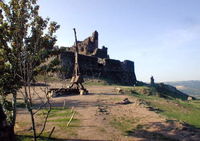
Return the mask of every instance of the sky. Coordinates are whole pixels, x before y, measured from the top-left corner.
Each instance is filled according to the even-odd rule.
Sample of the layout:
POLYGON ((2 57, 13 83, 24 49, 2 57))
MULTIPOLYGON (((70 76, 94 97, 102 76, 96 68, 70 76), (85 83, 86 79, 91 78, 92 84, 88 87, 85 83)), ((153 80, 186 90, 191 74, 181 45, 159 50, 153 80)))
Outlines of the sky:
POLYGON ((74 42, 73 28, 76 28, 78 40, 83 40, 97 30, 99 34, 99 46, 106 46, 111 59, 124 60, 130 60, 134 61, 137 80, 148 82, 150 81, 150 77, 153 76, 156 82, 192 80, 200 80, 200 0, 38 0, 38 4, 40 5, 40 14, 44 17, 50 17, 51 21, 56 21, 61 26, 57 33, 57 46, 71 46, 74 42))

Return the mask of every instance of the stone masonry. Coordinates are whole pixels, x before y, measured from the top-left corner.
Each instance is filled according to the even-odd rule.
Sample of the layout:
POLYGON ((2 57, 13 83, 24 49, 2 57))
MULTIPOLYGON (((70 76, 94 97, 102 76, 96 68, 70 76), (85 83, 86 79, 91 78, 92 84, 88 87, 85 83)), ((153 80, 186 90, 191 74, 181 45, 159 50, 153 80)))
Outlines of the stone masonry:
MULTIPOLYGON (((111 80, 116 83, 119 83, 127 85, 132 85, 136 84, 136 77, 134 69, 134 62, 132 61, 126 60, 122 62, 118 60, 110 59, 109 60, 109 56, 107 53, 107 48, 102 46, 102 50, 98 48, 98 33, 96 30, 92 35, 92 36, 87 38, 83 41, 78 41, 79 59, 79 61, 80 71, 82 75, 89 76, 111 80)), ((60 76, 64 78, 71 78, 73 72, 74 62, 74 46, 67 48, 59 54, 59 58, 61 63, 62 70, 64 70, 61 74, 60 76)))

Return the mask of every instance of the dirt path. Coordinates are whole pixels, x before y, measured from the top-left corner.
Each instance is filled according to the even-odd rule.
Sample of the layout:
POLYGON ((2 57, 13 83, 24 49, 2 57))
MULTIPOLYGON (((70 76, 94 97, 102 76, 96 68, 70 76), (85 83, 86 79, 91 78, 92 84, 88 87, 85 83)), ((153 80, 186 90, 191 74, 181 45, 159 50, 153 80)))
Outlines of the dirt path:
MULTIPOLYGON (((75 107, 75 110, 80 114, 75 117, 81 120, 81 125, 77 129, 77 139, 92 140, 114 140, 118 141, 135 140, 142 140, 142 137, 126 136, 120 129, 120 125, 117 129, 118 124, 116 124, 122 120, 122 124, 128 124, 127 126, 132 125, 132 129, 137 127, 138 125, 143 124, 141 125, 152 123, 164 123, 165 119, 157 114, 151 111, 149 111, 145 108, 143 106, 139 105, 137 99, 129 96, 116 93, 113 86, 94 86, 89 88, 91 95, 78 96, 74 96, 54 98, 54 103, 58 106, 59 103, 60 107, 65 99, 68 107, 75 107), (122 102, 124 98, 128 98, 133 103, 126 105, 121 105, 115 103, 122 102), (113 120, 116 120, 116 123, 112 123, 113 120), (126 122, 130 120, 131 124, 126 122)), ((126 125, 122 125, 122 127, 126 125)))
MULTIPOLYGON (((73 107, 77 114, 75 114, 75 118, 80 120, 80 124, 72 129, 76 132, 76 136, 67 136, 67 134, 57 130, 57 135, 61 140, 83 141, 87 140, 94 141, 106 140, 119 141, 151 141, 182 140, 186 141, 197 140, 200 136, 196 136, 195 131, 190 131, 183 129, 183 125, 178 122, 174 121, 168 121, 163 117, 153 111, 150 111, 141 101, 134 97, 123 94, 117 94, 114 86, 92 86, 88 87, 90 94, 88 95, 79 96, 81 95, 52 98, 53 106, 59 107, 58 106, 62 107, 65 100, 66 105, 69 109, 73 107), (122 102, 124 98, 128 98, 131 102, 131 104, 124 105, 115 103, 122 102)), ((18 120, 27 120, 28 118, 27 114, 20 111, 18 116, 18 120)))

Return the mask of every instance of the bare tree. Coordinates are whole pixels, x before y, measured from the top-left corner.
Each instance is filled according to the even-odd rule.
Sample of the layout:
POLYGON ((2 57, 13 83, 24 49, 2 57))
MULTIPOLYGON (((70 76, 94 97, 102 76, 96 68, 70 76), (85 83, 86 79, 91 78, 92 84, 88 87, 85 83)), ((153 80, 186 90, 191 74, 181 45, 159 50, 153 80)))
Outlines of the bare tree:
MULTIPOLYGON (((24 103, 25 101, 26 106, 31 117, 32 127, 34 140, 36 141, 42 134, 44 132, 51 109, 50 97, 48 93, 48 86, 45 80, 44 86, 46 87, 42 88, 40 86, 40 90, 43 92, 38 93, 36 89, 35 91, 35 86, 31 86, 32 82, 30 81, 32 76, 31 72, 28 71, 31 70, 27 67, 22 67, 23 70, 28 72, 26 76, 26 77, 23 78, 24 84, 23 88, 21 92, 24 98, 24 103), (48 108, 48 109, 44 119, 43 124, 41 128, 39 132, 37 132, 37 129, 39 130, 39 129, 40 128, 36 128, 36 124, 35 118, 40 110, 44 108, 48 108), (39 101, 40 105, 36 106, 35 107, 33 100, 34 102, 34 97, 37 98, 39 98, 40 102, 39 101)), ((30 64, 29 64, 30 66, 32 65, 30 64)))

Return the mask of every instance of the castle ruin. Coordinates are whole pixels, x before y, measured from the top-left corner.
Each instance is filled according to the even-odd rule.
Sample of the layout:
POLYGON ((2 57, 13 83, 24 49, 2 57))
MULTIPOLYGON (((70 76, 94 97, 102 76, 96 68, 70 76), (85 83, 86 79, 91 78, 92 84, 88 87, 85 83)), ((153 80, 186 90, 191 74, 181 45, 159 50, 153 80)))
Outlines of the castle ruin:
MULTIPOLYGON (((92 56, 100 58, 109 58, 109 55, 107 53, 107 49, 104 45, 101 50, 100 48, 99 50, 98 45, 98 32, 96 31, 94 31, 92 35, 93 36, 91 36, 87 38, 83 41, 78 41, 77 46, 78 46, 78 50, 79 54, 81 54, 87 56, 92 56)), ((75 45, 71 46, 73 47, 69 47, 68 46, 67 51, 74 52, 75 50, 75 45)))
MULTIPOLYGON (((107 49, 104 45, 101 49, 98 46, 98 33, 96 30, 91 36, 82 41, 78 41, 78 45, 77 43, 79 54, 79 60, 80 71, 82 75, 89 76, 106 79, 116 83, 120 83, 126 85, 132 85, 136 84, 136 78, 134 68, 134 62, 132 61, 126 60, 122 62, 118 60, 110 59, 108 53, 107 54, 107 49)), ((73 72, 74 62, 74 53, 75 47, 74 45, 71 47, 62 48, 62 50, 59 55, 60 63, 60 64, 64 71, 62 71, 60 76, 63 78, 71 78, 73 72)))

